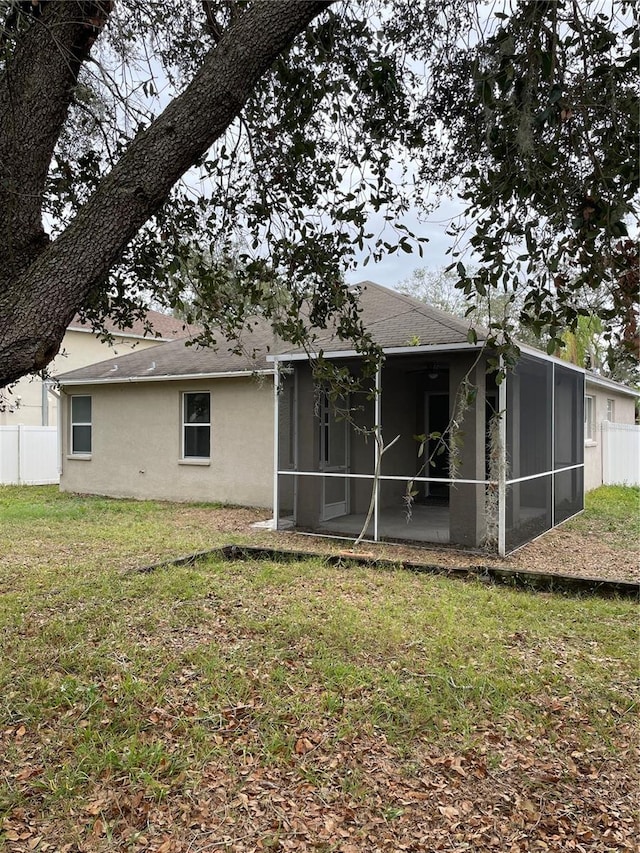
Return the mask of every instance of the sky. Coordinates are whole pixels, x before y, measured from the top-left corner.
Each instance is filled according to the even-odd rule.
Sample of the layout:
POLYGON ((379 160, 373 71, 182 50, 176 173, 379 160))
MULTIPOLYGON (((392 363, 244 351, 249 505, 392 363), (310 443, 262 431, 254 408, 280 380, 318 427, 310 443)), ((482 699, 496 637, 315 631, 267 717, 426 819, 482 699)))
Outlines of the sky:
MULTIPOLYGON (((378 263, 371 261, 364 267, 360 266, 355 270, 348 272, 345 278, 348 284, 354 284, 364 280, 370 280, 393 289, 410 277, 413 271, 418 268, 441 269, 453 263, 451 256, 445 253, 453 246, 454 238, 446 233, 447 228, 463 211, 462 203, 454 199, 444 199, 435 211, 425 218, 420 216, 417 211, 412 211, 402 222, 417 235, 427 237, 429 241, 423 248, 423 257, 416 251, 410 255, 402 250, 386 256, 378 263)), ((375 217, 371 220, 372 230, 376 231, 375 217)))

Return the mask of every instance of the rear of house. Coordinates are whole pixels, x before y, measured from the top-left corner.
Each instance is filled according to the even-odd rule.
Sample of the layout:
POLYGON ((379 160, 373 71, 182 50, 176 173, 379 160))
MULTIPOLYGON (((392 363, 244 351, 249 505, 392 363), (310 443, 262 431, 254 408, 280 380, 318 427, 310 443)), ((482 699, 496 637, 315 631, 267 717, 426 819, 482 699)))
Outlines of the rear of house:
POLYGON ((585 481, 585 371, 526 347, 517 366, 499 385, 489 369, 482 332, 473 343, 468 340, 468 324, 414 299, 366 281, 359 287, 363 322, 385 354, 374 375, 363 380, 361 357, 330 331, 318 335, 317 346, 325 358, 362 380, 361 391, 341 400, 317 383, 307 352, 288 349, 263 321, 257 324, 251 342, 252 360, 224 344, 216 351, 172 343, 69 373, 61 378, 65 398, 61 481, 63 490, 142 498, 216 501, 273 508, 275 525, 315 534, 354 538, 363 530, 366 537, 490 549, 506 554, 582 510, 585 481))

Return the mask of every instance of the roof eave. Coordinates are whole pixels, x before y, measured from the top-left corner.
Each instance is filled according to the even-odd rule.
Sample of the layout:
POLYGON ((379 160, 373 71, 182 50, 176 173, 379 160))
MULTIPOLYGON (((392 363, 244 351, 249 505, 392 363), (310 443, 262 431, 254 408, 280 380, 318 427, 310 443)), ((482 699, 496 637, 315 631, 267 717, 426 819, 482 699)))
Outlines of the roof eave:
POLYGON ((231 378, 249 378, 259 375, 273 375, 274 369, 264 369, 186 374, 173 374, 169 375, 118 377, 71 379, 65 380, 63 376, 57 379, 61 387, 74 386, 97 385, 171 381, 187 381, 231 378))
MULTIPOLYGON (((385 355, 412 354, 457 351, 476 351, 482 349, 484 342, 480 341, 476 344, 470 344, 466 342, 447 344, 439 344, 393 347, 383 347, 382 350, 385 355)), ((266 360, 270 362, 287 361, 305 361, 310 357, 308 353, 288 353, 284 353, 267 355, 266 360)), ((322 351, 323 358, 330 359, 362 357, 362 353, 355 350, 339 350, 337 351, 322 351)), ((311 353, 311 357, 319 357, 320 351, 311 353)))
POLYGON ((618 393, 633 397, 640 398, 640 392, 615 381, 587 372, 586 373, 586 382, 589 384, 596 385, 618 393))

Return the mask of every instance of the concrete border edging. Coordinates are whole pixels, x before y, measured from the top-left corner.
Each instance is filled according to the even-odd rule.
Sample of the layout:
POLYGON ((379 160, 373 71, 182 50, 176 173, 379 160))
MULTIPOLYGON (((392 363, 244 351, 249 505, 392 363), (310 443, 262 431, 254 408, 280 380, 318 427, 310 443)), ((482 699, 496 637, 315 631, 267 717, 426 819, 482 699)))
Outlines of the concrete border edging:
POLYGON ((202 559, 214 557, 230 561, 247 559, 262 560, 300 561, 310 559, 319 559, 331 566, 359 565, 390 570, 400 569, 416 573, 439 575, 502 585, 529 591, 598 595, 604 597, 618 597, 640 600, 640 584, 631 581, 590 578, 559 573, 557 574, 494 567, 481 565, 466 567, 449 567, 403 560, 395 560, 348 553, 331 554, 232 544, 198 552, 134 569, 135 573, 149 573, 171 566, 191 565, 202 559))

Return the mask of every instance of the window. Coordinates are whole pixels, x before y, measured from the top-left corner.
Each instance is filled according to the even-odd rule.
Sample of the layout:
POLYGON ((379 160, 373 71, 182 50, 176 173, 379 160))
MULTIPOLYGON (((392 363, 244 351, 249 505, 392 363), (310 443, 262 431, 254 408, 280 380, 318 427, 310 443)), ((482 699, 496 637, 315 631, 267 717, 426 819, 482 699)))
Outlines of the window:
POLYGON ((201 458, 208 459, 210 455, 210 432, 211 428, 210 413, 210 392, 205 392, 183 393, 183 458, 187 459, 194 458, 201 458))
POLYGON ((606 420, 610 422, 615 422, 615 399, 607 399, 607 409, 606 420))
POLYGON ((595 442, 595 397, 587 395, 585 398, 585 404, 584 433, 586 442, 595 442))
POLYGON ((91 396, 82 396, 79 395, 71 397, 70 405, 71 411, 71 454, 91 454, 92 450, 92 400, 91 396))

